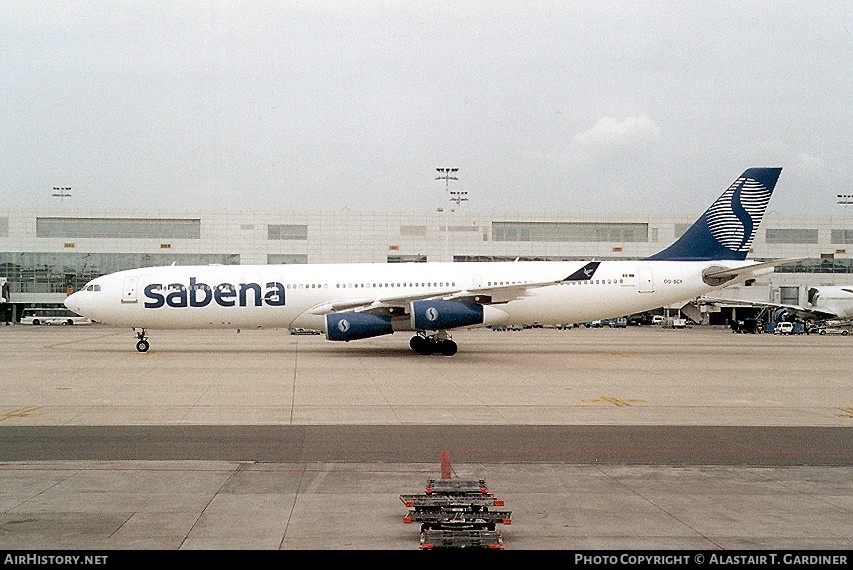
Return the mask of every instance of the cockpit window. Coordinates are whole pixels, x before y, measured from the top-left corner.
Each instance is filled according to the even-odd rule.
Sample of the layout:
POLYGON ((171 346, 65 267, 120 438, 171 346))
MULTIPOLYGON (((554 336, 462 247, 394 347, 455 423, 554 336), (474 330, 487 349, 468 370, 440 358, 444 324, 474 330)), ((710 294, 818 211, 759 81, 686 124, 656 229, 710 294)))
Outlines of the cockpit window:
POLYGON ((90 291, 100 291, 101 289, 100 285, 98 284, 90 284, 83 290, 90 291))

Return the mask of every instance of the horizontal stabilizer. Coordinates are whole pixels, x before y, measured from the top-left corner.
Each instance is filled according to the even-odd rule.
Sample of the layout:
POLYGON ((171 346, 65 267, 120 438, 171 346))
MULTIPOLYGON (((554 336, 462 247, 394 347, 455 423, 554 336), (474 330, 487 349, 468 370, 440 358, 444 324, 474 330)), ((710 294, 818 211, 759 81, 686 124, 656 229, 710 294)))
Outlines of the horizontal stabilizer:
POLYGON ((703 272, 703 281, 708 284, 714 286, 719 286, 735 280, 740 281, 753 278, 773 272, 774 267, 800 261, 804 258, 789 258, 787 259, 782 259, 734 268, 720 267, 711 267, 703 272))

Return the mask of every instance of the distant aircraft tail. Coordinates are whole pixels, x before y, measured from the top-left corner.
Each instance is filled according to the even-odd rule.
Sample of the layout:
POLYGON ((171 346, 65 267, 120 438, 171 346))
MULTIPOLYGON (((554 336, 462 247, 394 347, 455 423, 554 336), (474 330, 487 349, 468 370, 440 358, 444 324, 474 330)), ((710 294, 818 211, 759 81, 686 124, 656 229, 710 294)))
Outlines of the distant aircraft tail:
POLYGON ((748 168, 674 244, 646 259, 653 260, 692 261, 727 260, 744 260, 750 248, 782 169, 778 167, 770 168, 748 168))

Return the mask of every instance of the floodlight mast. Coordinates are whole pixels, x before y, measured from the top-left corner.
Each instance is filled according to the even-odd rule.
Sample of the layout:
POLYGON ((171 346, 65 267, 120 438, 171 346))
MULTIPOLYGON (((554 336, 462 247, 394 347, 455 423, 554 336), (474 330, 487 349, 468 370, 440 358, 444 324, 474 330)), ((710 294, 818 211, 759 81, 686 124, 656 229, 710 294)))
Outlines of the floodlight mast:
POLYGON ((457 206, 457 210, 460 206, 461 202, 468 201, 467 195, 467 191, 451 191, 450 196, 451 202, 455 202, 457 206))
POLYGON ((446 184, 446 191, 450 196, 449 185, 449 180, 458 180, 458 178, 454 175, 459 169, 455 167, 453 168, 444 168, 440 167, 435 169, 441 174, 435 178, 438 180, 445 180, 446 184))
MULTIPOLYGON (((452 199, 452 195, 449 189, 449 180, 458 180, 458 177, 454 175, 460 169, 456 167, 437 167, 436 170, 440 174, 436 178, 436 180, 445 180, 446 194, 452 199)), ((444 226, 445 239, 444 250, 442 257, 446 257, 448 248, 449 231, 447 214, 447 210, 444 208, 445 228, 444 226)))
MULTIPOLYGON (((836 204, 843 205, 844 210, 845 226, 849 220, 847 217, 848 213, 847 206, 853 204, 853 194, 838 194, 837 196, 838 200, 836 204)), ((845 232, 850 231, 845 229, 845 232)))
POLYGON ((61 203, 65 197, 71 197, 71 187, 53 187, 53 191, 52 196, 55 197, 60 197, 61 203))

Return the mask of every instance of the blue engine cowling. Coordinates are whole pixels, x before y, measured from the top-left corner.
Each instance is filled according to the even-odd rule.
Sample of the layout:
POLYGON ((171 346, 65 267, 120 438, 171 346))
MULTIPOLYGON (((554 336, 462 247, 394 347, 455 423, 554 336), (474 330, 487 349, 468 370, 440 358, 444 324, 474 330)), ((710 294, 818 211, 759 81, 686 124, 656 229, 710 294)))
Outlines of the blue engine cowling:
POLYGON ((325 315, 326 331, 326 339, 337 341, 348 341, 379 336, 393 333, 392 320, 390 316, 377 315, 369 313, 334 313, 325 315))
POLYGON ((472 303, 456 301, 434 300, 419 300, 411 302, 411 320, 413 328, 417 330, 443 330, 458 327, 484 324, 484 310, 483 305, 472 303))
POLYGON ((772 320, 772 322, 781 322, 788 319, 789 313, 787 309, 783 308, 778 309, 774 310, 772 320))

